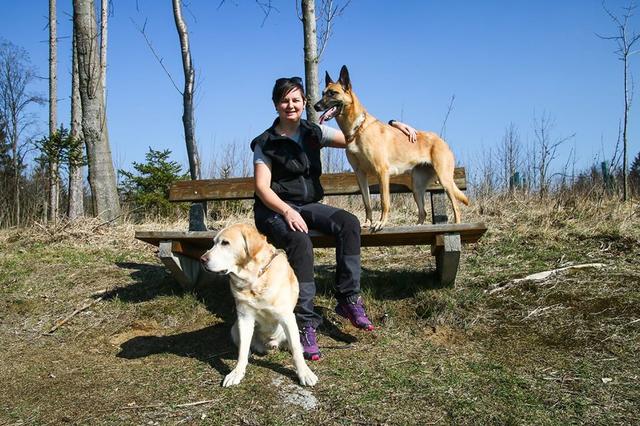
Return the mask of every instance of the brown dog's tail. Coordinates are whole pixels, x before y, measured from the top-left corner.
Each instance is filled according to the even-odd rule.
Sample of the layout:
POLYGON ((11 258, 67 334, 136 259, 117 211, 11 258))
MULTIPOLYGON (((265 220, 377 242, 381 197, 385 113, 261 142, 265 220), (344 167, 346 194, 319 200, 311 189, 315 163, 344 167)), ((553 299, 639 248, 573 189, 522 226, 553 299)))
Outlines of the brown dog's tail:
POLYGON ((467 206, 469 205, 469 201, 466 195, 454 184, 454 194, 455 198, 467 206))

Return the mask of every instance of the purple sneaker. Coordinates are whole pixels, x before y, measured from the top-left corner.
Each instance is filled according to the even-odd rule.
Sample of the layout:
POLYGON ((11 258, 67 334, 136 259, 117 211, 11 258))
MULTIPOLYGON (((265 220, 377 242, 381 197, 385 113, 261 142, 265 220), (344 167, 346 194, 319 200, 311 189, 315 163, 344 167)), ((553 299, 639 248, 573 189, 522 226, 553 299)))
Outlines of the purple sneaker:
POLYGON ((320 359, 321 355, 317 342, 316 334, 316 330, 310 325, 302 326, 299 331, 300 335, 300 341, 302 345, 303 349, 303 355, 306 360, 316 361, 320 359))
POLYGON ((358 297, 355 302, 350 302, 347 300, 340 301, 335 308, 335 312, 339 315, 350 320, 351 323, 357 328, 367 331, 373 331, 375 328, 367 316, 363 302, 361 297, 358 297))

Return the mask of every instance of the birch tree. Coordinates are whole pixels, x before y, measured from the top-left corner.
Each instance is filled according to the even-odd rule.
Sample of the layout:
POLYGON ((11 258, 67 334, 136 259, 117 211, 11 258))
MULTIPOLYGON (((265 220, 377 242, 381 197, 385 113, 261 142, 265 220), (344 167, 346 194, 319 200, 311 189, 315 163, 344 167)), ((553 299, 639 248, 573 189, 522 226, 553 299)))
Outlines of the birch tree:
POLYGON ((120 208, 115 171, 113 165, 108 135, 105 101, 101 83, 102 79, 100 63, 99 40, 96 21, 94 0, 73 0, 74 12, 74 29, 78 59, 79 87, 82 110, 82 130, 87 152, 89 171, 89 183, 91 188, 94 213, 97 217, 110 221, 116 219, 120 214, 120 208))
POLYGON ((331 0, 321 0, 320 12, 318 18, 316 12, 316 4, 315 0, 301 0, 301 12, 299 16, 303 24, 304 46, 305 84, 306 89, 307 103, 306 111, 308 120, 317 123, 318 121, 318 113, 314 110, 313 106, 320 98, 318 84, 318 65, 332 33, 335 18, 341 15, 350 2, 350 0, 341 5, 331 0), (317 24, 318 20, 321 24, 321 28, 318 31, 317 24))
MULTIPOLYGON (((57 129, 57 30, 56 7, 56 0, 49 0, 49 138, 53 139, 57 129)), ((51 158, 49 165, 49 170, 48 181, 49 185, 48 216, 49 220, 54 221, 58 220, 59 210, 59 164, 56 158, 51 158)))
MULTIPOLYGON (((182 92, 183 100, 183 114, 182 118, 191 179, 201 179, 200 162, 195 137, 195 131, 194 108, 193 103, 195 83, 195 72, 192 61, 190 49, 188 30, 182 14, 182 6, 180 0, 173 0, 173 10, 175 23, 180 42, 184 76, 184 87, 182 92)), ((194 203, 191 208, 189 230, 207 230, 204 223, 205 209, 205 205, 202 203, 194 203)))
POLYGON ((83 166, 84 162, 83 146, 82 141, 82 117, 77 56, 76 39, 74 35, 72 38, 72 82, 71 105, 71 121, 70 136, 73 142, 74 147, 71 152, 69 158, 69 172, 68 205, 67 212, 69 220, 74 220, 84 216, 83 166))
POLYGON ((101 84, 103 92, 103 97, 106 103, 107 94, 106 93, 106 78, 107 56, 107 49, 108 27, 108 8, 109 0, 101 0, 100 40, 100 58, 101 80, 101 84))
POLYGON ((302 0, 302 16, 304 40, 304 53, 305 81, 307 101, 306 112, 308 120, 314 123, 318 123, 318 113, 313 106, 319 99, 318 78, 318 68, 319 58, 317 50, 317 36, 315 6, 315 0, 302 0))

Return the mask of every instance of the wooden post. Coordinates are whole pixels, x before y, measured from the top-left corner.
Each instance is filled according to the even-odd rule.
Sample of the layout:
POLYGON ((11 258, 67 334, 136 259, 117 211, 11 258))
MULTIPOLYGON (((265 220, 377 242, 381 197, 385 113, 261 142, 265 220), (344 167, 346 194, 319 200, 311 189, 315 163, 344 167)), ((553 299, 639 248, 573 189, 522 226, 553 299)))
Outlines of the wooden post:
POLYGON ((206 214, 206 202, 202 202, 200 203, 192 203, 189 212, 189 231, 206 231, 207 229, 205 220, 206 214))
MULTIPOLYGON (((442 286, 453 286, 456 278, 459 264, 461 247, 461 240, 459 234, 444 234, 436 236, 436 243, 432 248, 432 253, 436 258, 436 272, 442 286)), ((444 192, 430 192, 432 208, 432 220, 433 224, 448 223, 447 206, 448 199, 444 192)))

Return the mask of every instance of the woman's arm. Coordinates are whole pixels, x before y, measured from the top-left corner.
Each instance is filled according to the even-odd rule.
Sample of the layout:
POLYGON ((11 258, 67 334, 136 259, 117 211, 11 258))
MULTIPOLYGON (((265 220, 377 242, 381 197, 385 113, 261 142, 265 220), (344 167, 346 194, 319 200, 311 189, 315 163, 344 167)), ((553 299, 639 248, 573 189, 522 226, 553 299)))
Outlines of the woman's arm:
POLYGON ((402 122, 395 120, 390 120, 388 124, 400 130, 408 136, 410 141, 414 144, 417 140, 417 133, 416 129, 402 122))
POLYGON ((293 230, 308 233, 308 227, 300 214, 286 203, 270 188, 271 184, 271 169, 265 163, 256 163, 254 166, 254 182, 256 194, 260 199, 269 209, 282 215, 289 226, 293 230))

